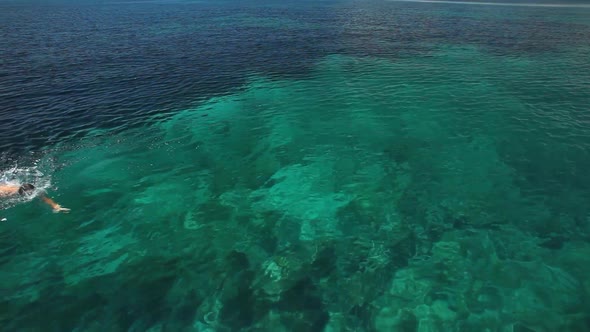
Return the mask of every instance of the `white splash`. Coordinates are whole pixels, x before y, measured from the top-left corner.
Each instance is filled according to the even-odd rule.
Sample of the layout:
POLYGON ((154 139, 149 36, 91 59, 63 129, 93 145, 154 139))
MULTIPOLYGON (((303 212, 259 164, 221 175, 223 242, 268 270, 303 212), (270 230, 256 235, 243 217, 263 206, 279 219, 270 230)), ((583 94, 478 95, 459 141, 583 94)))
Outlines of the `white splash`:
POLYGON ((51 176, 44 173, 39 165, 39 161, 35 161, 32 166, 20 166, 16 165, 4 170, 0 170, 0 184, 9 185, 17 185, 19 186, 26 183, 32 183, 35 187, 34 194, 29 196, 19 196, 21 195, 0 200, 0 208, 5 209, 13 206, 21 202, 29 201, 33 199, 41 193, 48 189, 51 185, 51 176))

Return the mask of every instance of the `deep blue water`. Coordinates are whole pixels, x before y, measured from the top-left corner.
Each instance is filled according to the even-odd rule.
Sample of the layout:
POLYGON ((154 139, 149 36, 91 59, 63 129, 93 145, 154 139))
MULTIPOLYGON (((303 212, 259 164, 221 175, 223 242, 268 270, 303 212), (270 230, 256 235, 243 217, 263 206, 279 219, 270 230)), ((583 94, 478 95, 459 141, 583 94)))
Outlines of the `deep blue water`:
POLYGON ((262 73, 277 77, 303 77, 317 60, 331 54, 369 55, 394 59, 399 56, 426 53, 439 43, 456 43, 481 46, 496 54, 517 55, 559 51, 561 47, 585 46, 590 37, 586 10, 564 9, 559 21, 542 19, 555 10, 551 8, 488 7, 484 8, 443 4, 431 6, 418 3, 319 1, 275 2, 269 1, 221 2, 177 1, 108 1, 97 3, 24 2, 10 1, 0 3, 0 48, 1 52, 0 81, 0 148, 12 154, 39 148, 95 127, 125 128, 142 122, 148 115, 169 113, 184 108, 212 95, 222 94, 239 87, 251 73, 262 73))

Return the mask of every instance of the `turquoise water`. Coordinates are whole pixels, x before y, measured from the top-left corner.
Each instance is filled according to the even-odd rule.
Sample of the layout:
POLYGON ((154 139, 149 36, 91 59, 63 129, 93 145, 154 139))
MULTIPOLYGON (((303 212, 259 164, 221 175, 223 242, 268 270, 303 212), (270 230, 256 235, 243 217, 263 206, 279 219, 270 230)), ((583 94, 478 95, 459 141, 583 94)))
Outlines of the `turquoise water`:
MULTIPOLYGON (((326 54, 310 62, 309 72, 294 78, 249 71, 243 83, 214 96, 196 98, 192 105, 163 114, 153 113, 131 128, 97 127, 17 158, 3 174, 4 179, 35 182, 72 213, 55 214, 38 202, 4 202, 0 235, 1 325, 10 330, 103 331, 589 331, 590 217, 590 128, 590 84, 589 47, 583 43, 528 53, 443 40, 414 43, 420 53, 399 51, 394 58, 370 54, 326 54)), ((273 28, 283 23, 273 18, 263 20, 237 15, 240 24, 273 28)), ((556 13, 549 21, 569 20, 556 13)), ((474 19, 490 13, 466 13, 474 19)), ((462 15, 451 10, 440 15, 462 15)))

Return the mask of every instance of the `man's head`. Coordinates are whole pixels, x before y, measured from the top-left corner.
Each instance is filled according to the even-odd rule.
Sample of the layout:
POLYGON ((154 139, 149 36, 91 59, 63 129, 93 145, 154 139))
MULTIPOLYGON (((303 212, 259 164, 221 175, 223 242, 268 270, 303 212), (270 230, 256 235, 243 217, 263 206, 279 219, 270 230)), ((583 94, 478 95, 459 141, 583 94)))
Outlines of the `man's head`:
POLYGON ((23 195, 28 195, 26 196, 33 194, 35 188, 36 187, 29 183, 28 183, 21 186, 18 191, 19 194, 25 196, 23 195))

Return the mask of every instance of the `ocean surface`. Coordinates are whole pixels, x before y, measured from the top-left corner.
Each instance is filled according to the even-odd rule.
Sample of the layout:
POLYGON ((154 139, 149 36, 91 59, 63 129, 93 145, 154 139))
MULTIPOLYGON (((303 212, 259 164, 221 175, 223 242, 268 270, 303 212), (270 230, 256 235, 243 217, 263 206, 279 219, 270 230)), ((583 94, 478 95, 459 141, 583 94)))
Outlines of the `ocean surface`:
POLYGON ((509 332, 590 331, 590 5, 586 2, 473 1, 454 3, 361 0, 291 1, 4 1, 0 1, 0 183, 31 183, 72 212, 55 213, 38 198, 6 198, 0 204, 0 276, 0 326, 2 331, 412 331, 504 331, 509 332))

